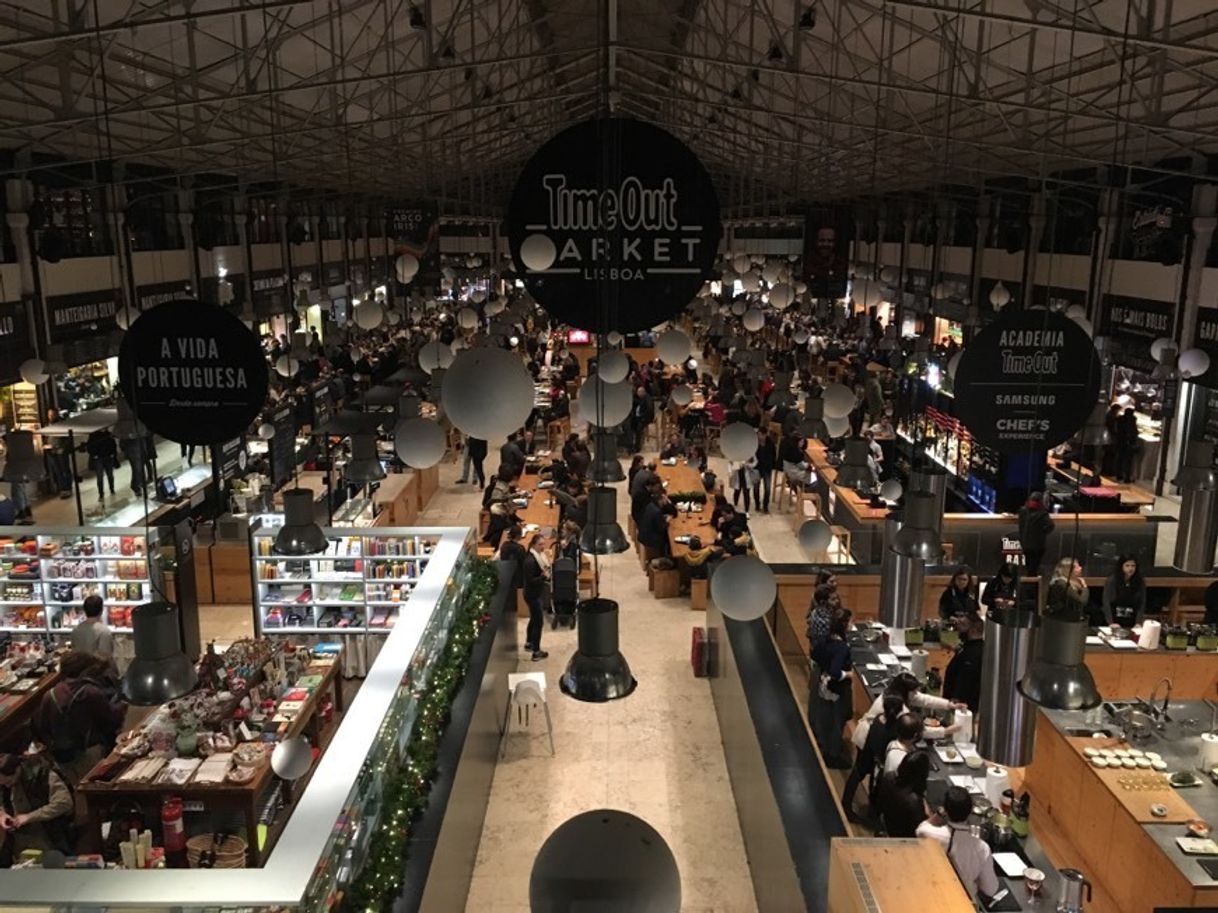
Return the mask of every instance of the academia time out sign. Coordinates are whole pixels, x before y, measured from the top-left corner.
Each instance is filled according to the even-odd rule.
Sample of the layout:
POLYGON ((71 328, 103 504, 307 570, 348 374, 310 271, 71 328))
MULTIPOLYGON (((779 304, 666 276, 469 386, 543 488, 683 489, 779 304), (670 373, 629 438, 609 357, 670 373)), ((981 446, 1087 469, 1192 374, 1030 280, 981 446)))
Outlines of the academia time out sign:
POLYGON ((174 300, 142 313, 124 336, 119 354, 119 379, 125 396, 140 420, 159 435, 176 442, 199 445, 214 444, 240 436, 261 410, 268 391, 268 367, 258 339, 237 317, 219 307, 190 300, 174 300))
POLYGON ((1097 401, 1100 381, 1100 363, 1092 340, 1078 324, 1063 315, 1042 309, 1004 313, 965 347, 955 378, 956 413, 976 439, 1001 452, 1045 451, 1071 438, 1084 424, 1097 401))
POLYGON ((523 169, 509 201, 507 227, 511 254, 521 278, 536 301, 557 319, 579 329, 633 331, 650 328, 680 313, 696 294, 713 265, 721 234, 719 203, 711 179, 698 158, 674 136, 650 124, 626 118, 597 118, 567 128, 541 147, 523 169))

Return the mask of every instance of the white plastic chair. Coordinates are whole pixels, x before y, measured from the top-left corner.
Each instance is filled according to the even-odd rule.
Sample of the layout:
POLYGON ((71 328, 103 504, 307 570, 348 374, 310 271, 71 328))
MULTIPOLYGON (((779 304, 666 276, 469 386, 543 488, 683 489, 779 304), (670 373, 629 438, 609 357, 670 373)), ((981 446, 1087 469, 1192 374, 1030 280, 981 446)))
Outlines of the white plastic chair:
POLYGON ((517 721, 517 728, 529 726, 532 711, 540 708, 544 713, 552 757, 555 755, 551 717, 545 695, 545 686, 544 673, 529 673, 518 675, 509 675, 509 695, 506 709, 500 758, 506 755, 507 743, 514 708, 517 721))

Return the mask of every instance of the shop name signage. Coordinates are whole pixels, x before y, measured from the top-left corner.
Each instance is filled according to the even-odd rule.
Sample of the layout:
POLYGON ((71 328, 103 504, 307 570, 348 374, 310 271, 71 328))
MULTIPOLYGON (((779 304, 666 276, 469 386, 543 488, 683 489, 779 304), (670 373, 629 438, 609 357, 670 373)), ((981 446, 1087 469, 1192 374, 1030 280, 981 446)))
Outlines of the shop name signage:
POLYGON ((1114 324, 1124 327, 1140 329, 1158 333, 1168 333, 1171 325, 1171 315, 1164 313, 1156 313, 1129 307, 1115 306, 1111 308, 1111 319, 1114 324))
POLYGON ((1150 229, 1170 230, 1173 224, 1174 212, 1172 207, 1157 206, 1150 209, 1135 212, 1131 222, 1132 231, 1144 231, 1150 229))
POLYGON ((1037 310, 1005 312, 965 347, 955 376, 956 414, 976 439, 1000 452, 1043 452, 1069 439, 1084 424, 1099 394, 1100 362, 1092 341, 1083 329, 1062 314, 1037 310))
POLYGON ((719 206, 709 175, 695 155, 675 137, 652 125, 625 118, 597 118, 567 128, 540 148, 522 170, 509 203, 507 221, 510 250, 524 283, 538 303, 558 319, 582 330, 614 329, 625 332, 647 329, 680 313, 693 298, 713 264, 721 233, 719 206), (614 149, 613 166, 605 168, 605 149, 614 149))
POLYGON ((55 329, 75 324, 96 323, 101 320, 115 317, 117 305, 113 299, 87 304, 65 306, 55 309, 52 314, 52 322, 55 329))
POLYGON ((212 444, 239 436, 259 412, 265 400, 268 386, 268 368, 257 337, 235 316, 221 308, 179 298, 142 313, 125 335, 119 354, 119 378, 125 396, 142 422, 164 438, 186 444, 212 444))
POLYGON ((254 277, 252 281, 252 288, 255 293, 260 292, 272 291, 278 289, 285 288, 287 284, 287 277, 281 273, 273 276, 254 277))
POLYGON ((122 293, 119 289, 102 289, 94 291, 47 297, 45 301, 46 315, 46 327, 50 342, 57 343, 97 336, 99 331, 108 331, 115 327, 115 315, 123 300, 122 293))

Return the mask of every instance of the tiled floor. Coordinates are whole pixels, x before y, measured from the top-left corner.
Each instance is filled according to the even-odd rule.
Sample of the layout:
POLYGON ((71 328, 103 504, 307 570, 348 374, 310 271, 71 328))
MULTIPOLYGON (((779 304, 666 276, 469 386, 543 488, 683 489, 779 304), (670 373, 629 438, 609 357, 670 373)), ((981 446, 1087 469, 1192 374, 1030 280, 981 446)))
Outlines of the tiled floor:
MULTIPOLYGON (((602 594, 618 601, 621 608, 621 648, 640 684, 631 697, 606 704, 582 704, 560 694, 557 679, 576 646, 576 632, 544 630, 543 646, 551 656, 540 664, 522 660, 521 671, 545 671, 548 683, 548 699, 553 719, 556 756, 551 758, 543 729, 534 717, 532 732, 510 735, 506 755, 497 767, 473 884, 465 909, 471 913, 527 913, 529 874, 538 849, 553 830, 575 814, 600 808, 619 808, 644 818, 662 834, 674 853, 682 876, 683 910, 689 913, 752 913, 756 907, 708 684, 693 677, 688 662, 690 631, 702 616, 689 610, 688 599, 653 600, 633 551, 601 559, 602 594)), ((473 524, 479 503, 473 488, 454 484, 455 466, 441 466, 441 489, 420 522, 473 524)), ((625 491, 619 491, 619 518, 628 515, 625 491)))

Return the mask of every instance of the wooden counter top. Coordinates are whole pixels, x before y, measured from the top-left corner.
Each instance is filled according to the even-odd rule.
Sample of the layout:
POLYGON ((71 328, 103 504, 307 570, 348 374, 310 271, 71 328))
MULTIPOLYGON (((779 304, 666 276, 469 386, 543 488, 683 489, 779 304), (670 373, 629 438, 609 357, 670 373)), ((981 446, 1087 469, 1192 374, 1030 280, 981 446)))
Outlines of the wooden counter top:
MULTIPOLYGON (((1101 486, 1117 491, 1123 504, 1139 507, 1152 505, 1156 502, 1154 494, 1137 485, 1124 483, 1108 477, 1100 476, 1101 486)), ((1078 483, 1078 464, 1071 461, 1064 461, 1050 454, 1047 458, 1047 462, 1054 472, 1072 484, 1078 483)))
MULTIPOLYGON (((830 487, 835 497, 844 503, 860 523, 881 523, 889 512, 888 508, 876 508, 871 506, 870 501, 851 489, 836 485, 837 469, 829 463, 826 446, 819 441, 811 440, 807 444, 806 454, 818 474, 830 487)), ((824 505, 826 512, 831 515, 828 505, 824 505)))
POLYGON ((867 913, 878 910, 884 913, 924 913, 932 909, 938 913, 971 913, 975 908, 941 846, 932 839, 836 838, 831 840, 828 913, 867 913))
MULTIPOLYGON (((673 558, 677 559, 688 553, 688 547, 683 543, 675 541, 677 536, 698 535, 704 546, 711 544, 718 536, 710 521, 712 509, 709 499, 701 513, 680 513, 669 521, 670 544, 673 558)), ((701 473, 680 459, 676 465, 668 466, 661 463, 657 468, 657 474, 666 484, 666 493, 670 496, 682 492, 703 491, 701 473)))
POLYGON ((1125 790, 1120 781, 1132 775, 1148 775, 1156 772, 1144 769, 1132 770, 1126 768, 1114 769, 1102 769, 1092 766, 1084 753, 1085 747, 1118 749, 1128 747, 1119 739, 1100 739, 1067 737, 1065 741, 1074 751, 1087 769, 1114 798, 1120 807, 1135 821, 1141 823, 1183 823, 1199 816, 1183 798, 1181 792, 1172 788, 1167 782, 1165 775, 1159 774, 1163 782, 1162 788, 1154 790, 1125 790), (1163 804, 1168 810, 1166 817, 1157 817, 1151 814, 1150 805, 1163 804))

